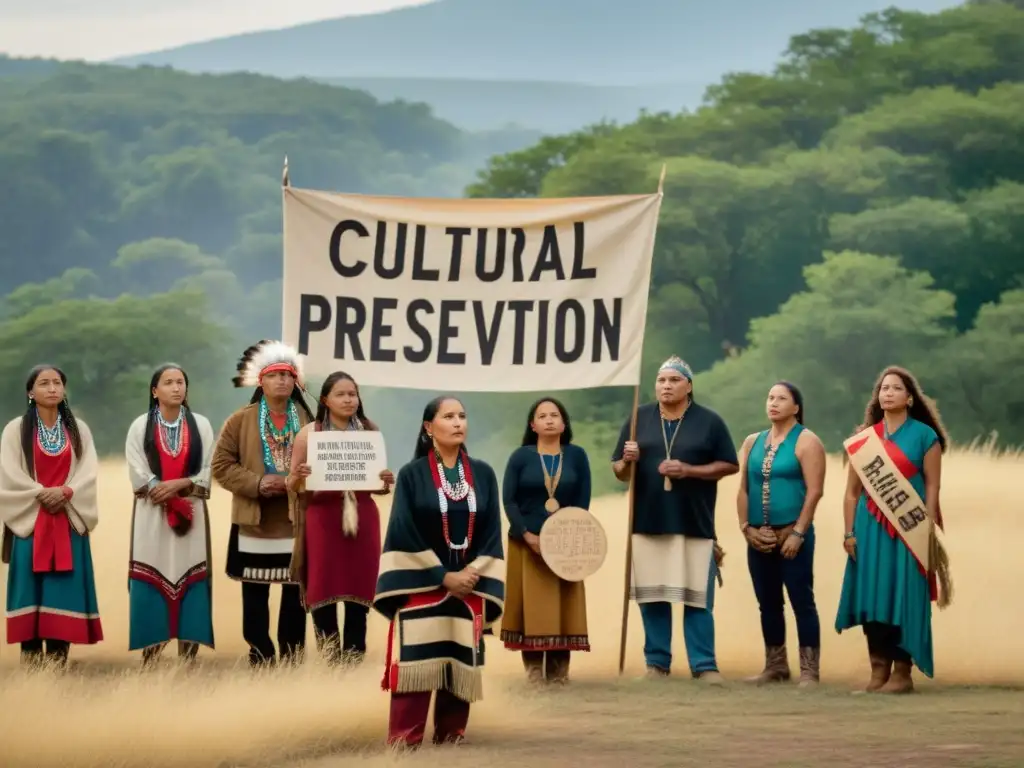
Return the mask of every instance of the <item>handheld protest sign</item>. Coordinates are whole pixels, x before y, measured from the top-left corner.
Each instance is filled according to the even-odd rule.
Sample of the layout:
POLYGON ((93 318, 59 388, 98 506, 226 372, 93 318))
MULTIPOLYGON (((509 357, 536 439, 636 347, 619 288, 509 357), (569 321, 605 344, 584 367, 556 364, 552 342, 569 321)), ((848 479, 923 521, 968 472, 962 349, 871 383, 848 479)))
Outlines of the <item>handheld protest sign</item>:
POLYGON ((566 581, 582 581, 598 571, 607 557, 607 536, 601 523, 587 510, 577 507, 564 507, 549 516, 539 534, 541 556, 553 573, 566 581))
POLYGON ((305 488, 310 491, 378 491, 383 485, 379 475, 388 467, 384 439, 380 431, 309 431, 307 460, 312 472, 306 479, 305 488))

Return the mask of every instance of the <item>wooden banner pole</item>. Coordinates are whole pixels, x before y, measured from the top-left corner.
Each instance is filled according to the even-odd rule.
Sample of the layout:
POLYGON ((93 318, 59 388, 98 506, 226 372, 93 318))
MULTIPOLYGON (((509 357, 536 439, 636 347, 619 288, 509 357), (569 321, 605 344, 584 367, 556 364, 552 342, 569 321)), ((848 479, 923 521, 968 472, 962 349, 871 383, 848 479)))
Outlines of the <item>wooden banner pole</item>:
MULTIPOLYGON (((628 630, 628 622, 630 598, 630 590, 632 578, 632 533, 634 524, 635 500, 636 462, 630 462, 629 486, 628 493, 628 519, 626 535, 626 547, 623 600, 622 605, 620 646, 618 671, 621 676, 624 671, 628 630)), ((636 441, 638 407, 639 406, 640 387, 638 383, 634 388, 634 395, 631 414, 630 431, 629 441, 636 441)))
MULTIPOLYGON (((632 579, 632 537, 635 514, 635 504, 636 462, 631 462, 630 467, 628 495, 628 519, 626 537, 626 546, 620 644, 618 672, 620 676, 624 672, 628 632, 628 625, 630 594, 632 579)), ((637 417, 639 405, 640 387, 639 382, 634 388, 634 396, 631 414, 629 441, 636 441, 637 417)), ((667 170, 667 164, 663 164, 659 176, 657 192, 660 196, 664 194, 663 188, 667 170)))

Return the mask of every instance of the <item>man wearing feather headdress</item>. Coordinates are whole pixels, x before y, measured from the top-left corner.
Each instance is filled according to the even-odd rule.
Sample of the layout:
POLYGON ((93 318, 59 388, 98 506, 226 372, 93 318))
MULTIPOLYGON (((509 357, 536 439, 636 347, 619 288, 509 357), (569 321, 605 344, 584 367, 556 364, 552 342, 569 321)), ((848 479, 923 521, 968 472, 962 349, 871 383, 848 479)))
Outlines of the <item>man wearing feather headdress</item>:
POLYGON ((291 580, 290 569, 294 535, 285 480, 291 463, 291 451, 297 433, 314 418, 302 396, 305 385, 301 356, 291 347, 278 341, 264 340, 243 352, 233 382, 236 387, 256 387, 249 404, 232 414, 224 424, 211 463, 212 474, 221 486, 232 493, 232 524, 229 539, 226 572, 230 578, 242 582, 243 634, 250 647, 249 659, 252 666, 275 663, 277 655, 270 634, 269 598, 270 584, 282 584, 277 636, 281 660, 294 661, 305 647, 306 615, 301 600, 299 585, 291 580))

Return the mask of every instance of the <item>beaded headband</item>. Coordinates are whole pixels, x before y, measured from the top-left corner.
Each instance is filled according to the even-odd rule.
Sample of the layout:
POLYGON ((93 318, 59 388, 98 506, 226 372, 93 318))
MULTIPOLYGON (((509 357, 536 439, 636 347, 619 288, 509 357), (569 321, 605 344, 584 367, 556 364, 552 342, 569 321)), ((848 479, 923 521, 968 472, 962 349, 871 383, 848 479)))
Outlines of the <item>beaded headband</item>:
POLYGON ((238 375, 233 378, 234 387, 261 387, 263 376, 274 371, 288 371, 295 377, 299 388, 305 389, 303 356, 298 354, 294 348, 282 342, 264 339, 245 350, 237 366, 238 375))
POLYGON ((677 372, 692 382, 692 372, 690 368, 682 359, 677 356, 672 356, 661 365, 658 371, 672 370, 677 372))

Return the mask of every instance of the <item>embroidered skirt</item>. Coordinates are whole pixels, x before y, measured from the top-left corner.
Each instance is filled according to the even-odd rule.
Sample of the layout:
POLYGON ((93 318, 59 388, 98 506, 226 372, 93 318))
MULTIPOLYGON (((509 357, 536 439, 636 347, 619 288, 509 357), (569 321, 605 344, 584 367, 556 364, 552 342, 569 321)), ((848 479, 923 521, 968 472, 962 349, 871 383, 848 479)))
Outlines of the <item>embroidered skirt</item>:
POLYGON ((71 529, 72 570, 68 572, 34 572, 33 567, 34 535, 26 538, 14 536, 9 530, 6 535, 12 538, 11 557, 7 577, 7 642, 11 644, 40 639, 60 640, 75 644, 91 645, 102 641, 103 635, 96 592, 90 540, 71 529))
POLYGON ((538 556, 521 540, 508 538, 505 609, 502 619, 501 638, 507 649, 521 651, 590 651, 584 582, 567 582, 556 576, 538 556))

